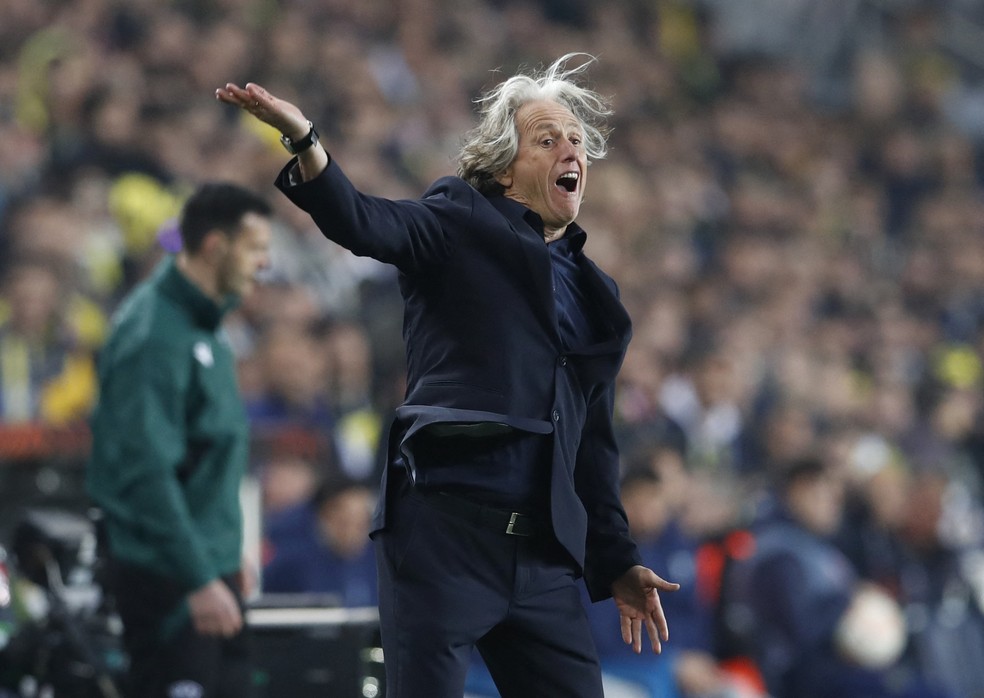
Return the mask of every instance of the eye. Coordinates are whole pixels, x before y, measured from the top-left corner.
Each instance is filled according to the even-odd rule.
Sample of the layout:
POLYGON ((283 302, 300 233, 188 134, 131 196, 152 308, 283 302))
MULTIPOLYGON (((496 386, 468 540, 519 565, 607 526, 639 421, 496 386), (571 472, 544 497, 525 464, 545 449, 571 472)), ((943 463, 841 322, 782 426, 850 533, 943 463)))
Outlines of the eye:
POLYGON ((541 140, 541 145, 545 147, 550 147, 555 144, 555 140, 552 138, 545 138, 541 140))

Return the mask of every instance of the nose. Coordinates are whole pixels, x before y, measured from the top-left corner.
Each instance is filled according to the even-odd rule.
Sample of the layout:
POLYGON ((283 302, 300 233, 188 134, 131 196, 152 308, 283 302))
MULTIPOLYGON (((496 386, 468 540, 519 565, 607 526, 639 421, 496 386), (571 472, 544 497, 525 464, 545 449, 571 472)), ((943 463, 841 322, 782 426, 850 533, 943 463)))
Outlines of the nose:
POLYGON ((568 139, 563 139, 563 146, 562 155, 565 162, 576 160, 578 152, 578 147, 568 139))

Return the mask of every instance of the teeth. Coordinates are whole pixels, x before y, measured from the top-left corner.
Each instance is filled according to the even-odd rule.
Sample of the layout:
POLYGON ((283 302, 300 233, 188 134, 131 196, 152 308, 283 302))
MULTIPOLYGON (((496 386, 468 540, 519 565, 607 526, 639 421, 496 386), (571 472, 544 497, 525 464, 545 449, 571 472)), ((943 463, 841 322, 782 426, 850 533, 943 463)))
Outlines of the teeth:
POLYGON ((572 194, 576 191, 579 179, 579 173, 575 171, 573 172, 566 172, 560 175, 556 181, 556 185, 563 189, 567 192, 572 194))

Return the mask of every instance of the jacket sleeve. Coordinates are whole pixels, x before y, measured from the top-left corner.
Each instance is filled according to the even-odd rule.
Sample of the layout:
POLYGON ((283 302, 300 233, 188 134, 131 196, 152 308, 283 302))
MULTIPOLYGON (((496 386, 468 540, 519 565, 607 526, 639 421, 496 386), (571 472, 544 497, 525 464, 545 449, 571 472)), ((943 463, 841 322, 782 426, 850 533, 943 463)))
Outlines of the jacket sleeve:
POLYGON ((611 597, 611 584, 631 567, 642 562, 637 547, 629 534, 627 518, 621 503, 619 487, 620 469, 619 457, 612 420, 614 401, 614 386, 610 385, 602 394, 590 404, 575 467, 575 487, 588 515, 584 573, 584 578, 591 600, 596 601, 611 597))
POLYGON ((126 560, 149 567, 176 580, 188 590, 196 589, 218 576, 209 559, 205 544, 195 532, 178 477, 178 471, 188 456, 185 422, 185 399, 191 375, 166 347, 144 346, 117 361, 103 383, 94 435, 94 457, 90 467, 90 492, 120 530, 121 546, 128 546, 126 560), (146 555, 154 559, 132 559, 131 554, 138 557, 146 555))
POLYGON ((291 173, 296 161, 291 161, 280 173, 275 184, 295 205, 310 214, 316 225, 326 237, 360 256, 367 256, 395 266, 404 273, 411 274, 424 268, 441 263, 451 255, 454 246, 449 231, 461 229, 460 222, 470 218, 473 204, 472 193, 461 180, 448 177, 441 180, 443 186, 433 186, 421 200, 393 200, 367 195, 358 191, 333 160, 315 179, 293 185, 291 173), (450 216, 460 224, 449 226, 444 224, 450 216))

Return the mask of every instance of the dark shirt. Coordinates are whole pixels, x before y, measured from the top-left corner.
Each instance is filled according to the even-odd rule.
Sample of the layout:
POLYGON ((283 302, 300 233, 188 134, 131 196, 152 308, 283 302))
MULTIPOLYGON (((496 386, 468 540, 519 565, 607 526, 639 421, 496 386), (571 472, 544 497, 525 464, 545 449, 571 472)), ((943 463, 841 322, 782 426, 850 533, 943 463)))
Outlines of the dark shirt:
POLYGON ((563 238, 548 244, 553 275, 553 284, 560 337, 565 349, 570 350, 604 341, 599 329, 600 325, 595 319, 597 315, 596 307, 581 282, 581 273, 577 261, 586 240, 586 233, 573 223, 563 238))
POLYGON ((374 552, 367 536, 364 548, 355 557, 342 557, 329 546, 318 532, 317 512, 312 505, 306 503, 276 514, 268 523, 265 531, 268 557, 263 568, 263 592, 268 593, 289 593, 296 594, 311 593, 328 594, 337 599, 339 605, 346 607, 372 606, 377 604, 377 579, 374 552))
MULTIPOLYGON (((552 437, 513 430, 492 436, 420 436, 415 442, 417 485, 426 489, 452 491, 465 488, 470 496, 487 503, 534 512, 538 511, 547 503, 552 437), (468 472, 467 488, 459 484, 462 469, 468 472)), ((587 234, 572 222, 562 238, 549 244, 557 327, 563 348, 569 350, 602 341, 601 323, 595 306, 584 288, 578 263, 587 234)), ((515 226, 529 226, 542 236, 543 226, 540 216, 519 203, 503 197, 493 203, 515 226)))

